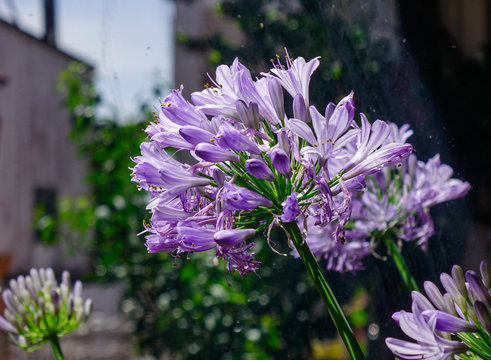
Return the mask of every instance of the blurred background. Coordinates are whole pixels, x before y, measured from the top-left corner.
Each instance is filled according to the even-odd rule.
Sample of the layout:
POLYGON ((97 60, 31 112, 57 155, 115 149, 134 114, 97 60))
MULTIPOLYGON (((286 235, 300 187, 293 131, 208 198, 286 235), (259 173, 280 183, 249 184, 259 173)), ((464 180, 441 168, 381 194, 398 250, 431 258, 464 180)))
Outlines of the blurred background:
MULTIPOLYGON (((410 139, 421 161, 440 153, 442 162, 453 166, 456 177, 469 181, 473 186, 467 197, 432 208, 436 234, 430 239, 428 252, 409 245, 404 254, 418 282, 436 279, 454 263, 476 270, 481 259, 489 259, 491 242, 491 106, 491 4, 484 0, 373 1, 257 0, 146 0, 137 2, 126 0, 0 0, 0 286, 7 286, 9 278, 25 273, 32 267, 52 267, 58 275, 65 268, 84 281, 85 296, 95 299, 94 315, 82 329, 60 341, 69 359, 347 359, 324 307, 298 260, 274 254, 259 240, 256 251, 262 263, 258 276, 224 275, 223 266, 216 266, 209 254, 195 254, 191 261, 177 260, 166 254, 147 254, 143 237, 136 236, 142 229, 146 199, 129 180, 131 157, 137 155, 151 111, 170 90, 183 84, 185 94, 201 90, 218 64, 230 64, 236 56, 256 75, 271 68, 269 59, 288 50, 291 57, 323 57, 311 83, 312 103, 322 107, 354 90, 356 109, 371 118, 410 124, 415 133, 410 139)), ((383 339, 399 331, 389 316, 410 303, 392 264, 371 257, 358 274, 327 273, 370 359, 392 359, 383 339)), ((51 358, 42 349, 28 356, 8 345, 7 339, 0 336, 0 360, 51 358)))

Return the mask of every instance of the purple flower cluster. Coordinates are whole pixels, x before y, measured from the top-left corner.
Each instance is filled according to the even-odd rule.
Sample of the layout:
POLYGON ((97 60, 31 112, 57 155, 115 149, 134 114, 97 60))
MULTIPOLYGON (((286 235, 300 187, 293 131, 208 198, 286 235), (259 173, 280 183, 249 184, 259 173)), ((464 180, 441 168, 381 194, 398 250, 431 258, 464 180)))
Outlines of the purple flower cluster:
POLYGON ((465 359, 491 359, 491 266, 484 260, 480 267, 481 276, 472 271, 463 272, 462 268, 455 264, 450 275, 442 272, 440 279, 446 293, 442 294, 436 285, 428 281, 424 285, 426 297, 417 291, 412 291, 412 312, 397 311, 392 316, 404 333, 416 341, 416 343, 392 338, 386 338, 386 344, 397 357, 404 359, 427 359, 444 360, 460 354, 454 358, 465 359))
MULTIPOLYGON (((426 162, 418 161, 415 155, 411 154, 408 158, 396 165, 386 167, 381 171, 367 177, 365 187, 358 185, 365 191, 352 199, 350 230, 345 232, 346 246, 339 248, 331 226, 325 227, 323 231, 310 232, 307 241, 312 248, 325 249, 317 253, 328 259, 328 269, 342 272, 362 269, 361 257, 371 253, 377 245, 373 240, 377 238, 377 234, 389 232, 394 236, 405 241, 416 241, 425 250, 429 238, 434 234, 434 227, 429 208, 437 204, 464 196, 470 190, 470 184, 452 177, 453 172, 451 167, 440 162, 439 153, 426 162), (339 257, 338 248, 342 252, 342 257, 346 259, 346 264, 330 257, 339 257)), ((386 144, 397 143, 403 143, 413 134, 408 125, 404 125, 400 128, 391 123, 385 140, 386 144)))
POLYGON ((315 226, 333 226, 336 238, 342 241, 346 235, 343 229, 350 218, 352 210, 352 192, 357 192, 364 187, 364 177, 392 164, 399 163, 411 153, 413 147, 403 141, 386 142, 391 129, 387 123, 377 119, 372 125, 362 113, 360 126, 354 121, 355 111, 352 92, 337 104, 329 103, 323 113, 309 103, 309 83, 312 74, 319 64, 318 57, 307 62, 301 57, 294 60, 287 56, 285 66, 278 60, 271 71, 254 80, 249 70, 236 59, 231 66, 221 65, 216 69, 216 78, 204 90, 191 95, 192 102, 185 101, 181 89, 175 90, 161 101, 161 106, 155 114, 155 120, 147 128, 148 140, 141 145, 141 156, 136 157, 131 179, 151 195, 148 207, 152 218, 145 224, 146 244, 149 252, 171 252, 176 255, 214 249, 217 256, 228 260, 228 269, 244 275, 258 268, 251 251, 255 242, 247 241, 257 233, 268 232, 274 226, 315 216, 315 226))

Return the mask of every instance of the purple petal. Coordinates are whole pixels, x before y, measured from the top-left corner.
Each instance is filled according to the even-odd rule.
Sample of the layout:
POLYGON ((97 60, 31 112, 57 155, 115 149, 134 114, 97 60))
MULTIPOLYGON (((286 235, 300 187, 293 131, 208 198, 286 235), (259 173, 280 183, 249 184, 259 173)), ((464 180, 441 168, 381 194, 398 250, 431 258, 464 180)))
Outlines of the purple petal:
POLYGON ((472 323, 447 313, 443 311, 435 310, 426 310, 421 313, 427 322, 434 315, 436 320, 435 330, 452 333, 459 332, 469 332, 476 331, 477 327, 472 323))
POLYGON ((424 288, 426 293, 428 297, 431 301, 436 307, 437 309, 444 310, 445 308, 445 303, 442 295, 437 286, 433 283, 429 281, 425 281, 424 284, 424 288))
POLYGON ((214 135, 208 131, 195 126, 183 126, 179 129, 179 133, 183 139, 190 143, 190 144, 195 145, 205 142, 207 143, 213 141, 214 135))
POLYGON ((304 122, 308 122, 309 121, 309 117, 305 101, 302 95, 300 94, 299 94, 294 97, 293 102, 293 112, 294 118, 298 119, 304 122))
POLYGON ((326 119, 328 119, 327 132, 327 136, 334 142, 336 142, 340 136, 346 132, 350 127, 354 119, 354 115, 355 109, 353 99, 353 91, 349 95, 342 99, 334 109, 330 108, 326 108, 326 119), (332 111, 329 115, 328 113, 332 111))
POLYGON ((177 230, 178 232, 178 238, 181 251, 187 251, 200 252, 209 250, 216 247, 216 243, 215 243, 213 238, 215 231, 207 229, 201 227, 183 226, 178 226, 177 230))
POLYGON ((296 119, 290 119, 287 124, 288 128, 292 130, 292 132, 301 138, 305 140, 311 145, 313 146, 318 145, 317 140, 314 134, 309 126, 304 122, 300 120, 296 119))
POLYGON ((325 118, 320 114, 314 106, 310 106, 310 113, 312 121, 313 128, 317 139, 317 144, 324 145, 327 141, 328 135, 327 126, 327 122, 325 118))
POLYGON ((274 109, 279 120, 283 120, 285 116, 284 101, 283 91, 280 83, 277 78, 271 77, 266 78, 267 83, 267 87, 272 103, 274 109))
POLYGON ((247 105, 244 101, 240 100, 235 103, 237 112, 244 125, 248 128, 253 129, 258 129, 259 125, 259 111, 257 103, 252 102, 247 105))

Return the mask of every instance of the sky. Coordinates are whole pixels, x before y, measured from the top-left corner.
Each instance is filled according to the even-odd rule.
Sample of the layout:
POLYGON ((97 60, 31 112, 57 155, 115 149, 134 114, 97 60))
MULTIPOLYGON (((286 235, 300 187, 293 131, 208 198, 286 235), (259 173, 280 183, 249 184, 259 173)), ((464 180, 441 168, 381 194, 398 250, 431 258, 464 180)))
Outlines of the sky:
MULTIPOLYGON (((173 27, 175 10, 173 0, 55 0, 56 12, 56 45, 62 50, 94 66, 96 70, 96 85, 104 100, 98 115, 104 116, 116 113, 121 120, 128 120, 136 115, 142 102, 147 101, 156 105, 158 101, 152 91, 155 85, 167 92, 173 85, 174 38, 173 27)), ((37 37, 44 36, 44 23, 43 0, 0 0, 0 18, 9 21, 14 18, 19 28, 37 37)))

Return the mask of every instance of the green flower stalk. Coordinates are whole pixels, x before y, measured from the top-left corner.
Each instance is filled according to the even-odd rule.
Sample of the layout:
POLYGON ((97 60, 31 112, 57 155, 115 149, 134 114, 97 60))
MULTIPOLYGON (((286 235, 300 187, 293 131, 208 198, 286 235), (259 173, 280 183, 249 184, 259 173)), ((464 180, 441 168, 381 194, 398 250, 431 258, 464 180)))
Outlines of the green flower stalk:
POLYGON ((85 323, 92 310, 92 300, 87 298, 84 302, 82 295, 82 285, 81 281, 76 281, 72 289, 70 282, 70 274, 65 270, 62 275, 62 282, 58 285, 52 268, 41 269, 31 269, 28 276, 20 276, 16 279, 12 279, 9 283, 10 287, 2 292, 2 298, 6 308, 2 317, 0 315, 0 329, 6 332, 15 345, 29 352, 33 351, 47 343, 50 344, 57 360, 64 359, 58 340, 62 336, 75 330, 85 323))

